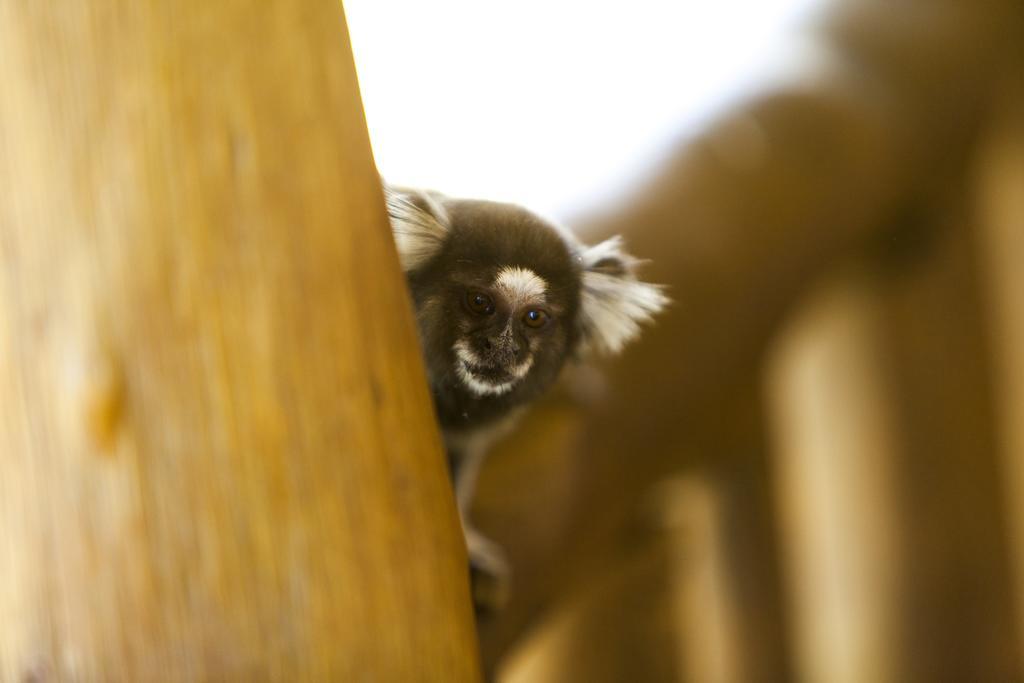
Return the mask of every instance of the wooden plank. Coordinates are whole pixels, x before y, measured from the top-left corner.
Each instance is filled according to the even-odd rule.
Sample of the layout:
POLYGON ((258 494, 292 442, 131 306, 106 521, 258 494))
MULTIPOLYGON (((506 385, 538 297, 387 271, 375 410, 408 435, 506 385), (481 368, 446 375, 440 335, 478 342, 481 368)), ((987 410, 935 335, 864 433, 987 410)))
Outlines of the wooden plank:
POLYGON ((327 0, 254 4, 192 0, 173 3, 76 0, 62 3, 4 2, 0 17, 0 306, 0 680, 475 680, 478 674, 464 551, 419 357, 409 303, 393 249, 367 138, 340 4, 327 0))

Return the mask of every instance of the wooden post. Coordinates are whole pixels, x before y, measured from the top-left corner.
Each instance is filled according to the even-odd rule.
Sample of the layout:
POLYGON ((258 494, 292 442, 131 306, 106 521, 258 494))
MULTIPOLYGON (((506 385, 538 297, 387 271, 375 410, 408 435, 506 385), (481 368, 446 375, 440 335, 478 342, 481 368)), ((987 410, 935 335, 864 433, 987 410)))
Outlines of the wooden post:
POLYGON ((901 647, 905 657, 899 680, 930 680, 947 676, 954 679, 1017 680, 1022 674, 1018 660, 1007 525, 995 431, 989 329, 977 268, 979 241, 974 221, 952 191, 931 206, 937 218, 936 242, 923 251, 927 260, 915 268, 902 266, 886 280, 887 293, 883 306, 882 367, 889 372, 901 454, 894 464, 899 496, 899 527, 907 562, 900 600, 901 647))
POLYGON ((0 680, 474 680, 478 676, 464 552, 427 394, 407 296, 388 233, 378 178, 371 158, 340 4, 332 0, 299 0, 261 4, 188 0, 174 3, 70 0, 64 3, 8 2, 0 6, 0 410, 0 680))
POLYGON ((1018 644, 1019 670, 1024 671, 1024 422, 1021 418, 1024 413, 1024 271, 1020 267, 1024 254, 1024 199, 1019 190, 1024 184, 1024 83, 1018 69, 1007 84, 999 101, 996 119, 987 134, 979 156, 977 184, 977 216, 982 227, 979 242, 982 247, 980 274, 989 297, 993 387, 996 407, 996 437, 1001 467, 1006 516, 1014 578, 1018 644))
POLYGON ((886 252, 861 274, 840 279, 818 300, 790 338, 786 373, 775 371, 784 530, 800 672, 805 679, 845 681, 1016 680, 1021 677, 1001 465, 995 439, 986 317, 976 268, 977 232, 962 214, 960 194, 951 187, 944 199, 934 198, 928 214, 942 217, 911 250, 898 248, 912 232, 895 232, 886 252))

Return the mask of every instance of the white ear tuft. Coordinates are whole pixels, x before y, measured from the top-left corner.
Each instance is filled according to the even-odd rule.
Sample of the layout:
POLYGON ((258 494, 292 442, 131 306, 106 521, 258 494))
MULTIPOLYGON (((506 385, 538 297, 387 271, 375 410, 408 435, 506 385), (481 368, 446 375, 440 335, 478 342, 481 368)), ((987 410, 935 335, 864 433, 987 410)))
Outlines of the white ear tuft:
POLYGON ((669 303, 660 286, 639 281, 633 272, 638 260, 623 251, 621 237, 614 237, 582 251, 581 259, 583 267, 581 297, 581 350, 583 354, 593 353, 616 354, 630 341, 639 336, 641 323, 648 322, 669 303))
POLYGON ((414 270, 427 262, 439 252, 448 233, 448 216, 439 203, 424 193, 413 191, 401 191, 385 186, 385 198, 394 238, 403 271, 408 272, 414 270))

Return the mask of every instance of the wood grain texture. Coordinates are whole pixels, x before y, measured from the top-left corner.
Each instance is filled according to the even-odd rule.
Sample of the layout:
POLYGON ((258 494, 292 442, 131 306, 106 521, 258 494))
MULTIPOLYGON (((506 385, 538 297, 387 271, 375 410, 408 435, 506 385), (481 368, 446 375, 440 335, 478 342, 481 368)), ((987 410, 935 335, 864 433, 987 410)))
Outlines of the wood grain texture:
POLYGON ((478 674, 461 536, 425 385, 409 305, 385 218, 379 181, 371 158, 341 7, 331 0, 253 3, 187 1, 174 3, 78 0, 61 3, 3 2, 0 13, 0 360, 0 680, 475 680, 478 674))

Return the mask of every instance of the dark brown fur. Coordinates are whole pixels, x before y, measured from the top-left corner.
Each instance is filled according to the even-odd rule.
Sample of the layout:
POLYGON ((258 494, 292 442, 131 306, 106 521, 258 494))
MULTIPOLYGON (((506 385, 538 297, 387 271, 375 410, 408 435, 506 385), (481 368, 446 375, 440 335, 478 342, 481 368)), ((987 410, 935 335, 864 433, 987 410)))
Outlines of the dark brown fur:
POLYGON ((588 248, 547 221, 520 207, 478 200, 452 200, 438 194, 389 188, 388 206, 396 241, 414 303, 427 372, 438 420, 442 426, 474 576, 474 594, 479 608, 500 606, 507 569, 501 549, 477 532, 468 521, 468 512, 477 473, 491 439, 514 418, 517 409, 531 403, 553 383, 567 360, 593 348, 613 353, 639 332, 639 323, 648 320, 666 302, 659 288, 639 282, 632 273, 636 261, 623 252, 617 238, 588 248), (498 277, 504 269, 528 269, 524 296, 498 277), (527 314, 542 309, 547 322, 538 328, 527 325, 527 314), (479 293, 489 304, 483 311, 469 302, 479 293), (544 281, 541 294, 534 295, 535 276, 544 281))
POLYGON ((463 201, 445 206, 449 217, 450 235, 434 259, 408 276, 417 310, 421 311, 419 325, 437 413, 442 427, 460 429, 480 427, 505 415, 511 408, 532 401, 554 381, 579 336, 574 322, 579 305, 580 264, 563 237, 550 225, 525 210, 513 206, 481 201, 463 201), (509 265, 529 268, 548 282, 549 306, 555 312, 543 329, 533 330, 514 320, 521 344, 526 345, 530 336, 538 336, 542 341, 529 374, 508 393, 497 396, 477 396, 467 390, 453 371, 455 360, 452 347, 458 337, 472 337, 475 350, 483 354, 483 344, 499 332, 514 312, 499 309, 494 316, 482 319, 465 310, 464 295, 468 287, 493 293, 489 287, 502 267, 509 265), (430 298, 441 301, 440 306, 425 306, 430 298))

